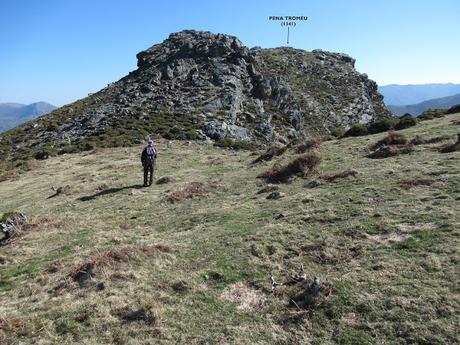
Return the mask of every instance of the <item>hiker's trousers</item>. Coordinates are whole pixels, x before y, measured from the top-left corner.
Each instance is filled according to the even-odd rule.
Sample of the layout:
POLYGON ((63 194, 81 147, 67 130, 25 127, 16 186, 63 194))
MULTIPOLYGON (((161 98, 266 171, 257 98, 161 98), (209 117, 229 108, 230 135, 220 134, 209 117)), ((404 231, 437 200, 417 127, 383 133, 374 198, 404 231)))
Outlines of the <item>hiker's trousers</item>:
POLYGON ((148 186, 152 185, 153 179, 154 169, 155 163, 153 162, 154 163, 144 165, 144 186, 148 186))

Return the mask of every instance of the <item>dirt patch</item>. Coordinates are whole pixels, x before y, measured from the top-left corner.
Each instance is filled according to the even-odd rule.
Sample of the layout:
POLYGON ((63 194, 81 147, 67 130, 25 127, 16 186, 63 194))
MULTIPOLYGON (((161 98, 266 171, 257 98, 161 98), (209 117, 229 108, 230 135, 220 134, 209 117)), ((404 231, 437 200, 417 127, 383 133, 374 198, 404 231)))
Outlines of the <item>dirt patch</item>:
POLYGON ((170 192, 165 198, 165 202, 166 201, 170 203, 175 203, 185 199, 195 198, 204 196, 208 194, 212 191, 217 189, 220 187, 214 182, 209 182, 205 183, 199 182, 190 182, 178 190, 170 192))
POLYGON ((328 175, 324 175, 320 176, 320 180, 321 179, 328 182, 336 181, 334 180, 350 177, 355 177, 359 174, 358 173, 356 170, 348 169, 343 171, 328 175))
POLYGON ((264 161, 269 161, 273 159, 275 157, 280 156, 286 152, 287 148, 286 146, 281 146, 283 147, 277 146, 271 146, 251 163, 254 164, 264 161))
POLYGON ((220 296, 220 300, 235 303, 236 305, 236 309, 240 311, 247 311, 260 308, 264 305, 266 299, 264 295, 260 292, 250 287, 243 283, 239 282, 230 286, 222 292, 220 296))
POLYGON ((311 152, 295 158, 290 162, 283 166, 276 164, 269 170, 259 175, 258 178, 262 178, 268 182, 277 183, 285 183, 290 181, 296 176, 302 177, 306 177, 316 172, 318 168, 321 161, 321 158, 318 153, 311 152))
POLYGON ((405 233, 393 233, 389 234, 386 234, 368 235, 368 239, 377 244, 381 245, 385 245, 393 243, 397 243, 402 241, 410 237, 412 237, 412 235, 405 233))

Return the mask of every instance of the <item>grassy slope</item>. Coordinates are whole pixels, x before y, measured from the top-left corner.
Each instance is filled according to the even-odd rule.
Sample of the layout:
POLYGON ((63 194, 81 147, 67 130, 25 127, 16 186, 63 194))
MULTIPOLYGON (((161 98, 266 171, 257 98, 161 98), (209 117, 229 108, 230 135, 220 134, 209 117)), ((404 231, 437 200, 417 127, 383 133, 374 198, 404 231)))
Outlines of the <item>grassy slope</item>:
MULTIPOLYGON (((357 179, 349 178, 309 188, 307 180, 297 179, 291 184, 279 186, 287 195, 281 200, 266 200, 266 194, 256 195, 262 184, 256 176, 274 163, 250 166, 254 157, 248 152, 236 153, 200 144, 188 146, 178 143, 170 149, 161 143, 157 176, 173 176, 176 182, 145 189, 125 188, 142 182, 137 148, 104 149, 93 154, 64 155, 41 162, 35 170, 26 173, 18 180, 0 182, 1 211, 19 210, 32 216, 32 226, 13 244, 0 248, 0 343, 14 343, 19 337, 36 344, 86 344, 223 343, 404 344, 408 343, 437 344, 454 343, 459 330, 458 260, 460 213, 459 203, 460 175, 459 153, 440 154, 430 145, 417 146, 413 154, 379 160, 365 159, 366 148, 384 135, 377 135, 324 142, 321 152, 323 159, 320 173, 328 174, 350 168, 359 171, 357 179), (334 286, 334 293, 326 304, 306 314, 287 308, 287 296, 271 296, 269 280, 271 274, 280 279, 298 268, 303 263, 309 275, 317 275, 334 286), (106 250, 133 244, 163 244, 172 247, 172 252, 133 256, 132 260, 107 266, 94 279, 105 284, 105 290, 97 291, 93 286, 80 288, 74 282, 61 292, 52 291, 75 266, 106 250), (175 190, 189 181, 217 181, 221 188, 206 197, 170 204, 163 201, 168 190, 175 190), (156 315, 156 325, 120 319, 118 311, 122 307, 151 309, 156 315), (432 178, 433 185, 402 189, 399 183, 403 178, 432 178), (71 193, 48 199, 51 186, 71 185, 71 193), (244 282, 246 309, 241 309, 234 288, 244 282), (325 243, 320 251, 302 250, 303 245, 325 243), (83 196, 90 196, 109 188, 109 192, 86 201, 77 200, 83 196), (178 289, 176 282, 186 282, 187 289, 178 289), (49 268, 52 263, 58 268, 53 273, 49 268), (274 220, 280 212, 287 217, 274 220), (359 248, 357 257, 351 248, 359 248)), ((424 122, 403 132, 410 138, 417 134, 454 136, 458 129, 459 114, 424 122)), ((286 162, 292 152, 277 159, 286 162)))

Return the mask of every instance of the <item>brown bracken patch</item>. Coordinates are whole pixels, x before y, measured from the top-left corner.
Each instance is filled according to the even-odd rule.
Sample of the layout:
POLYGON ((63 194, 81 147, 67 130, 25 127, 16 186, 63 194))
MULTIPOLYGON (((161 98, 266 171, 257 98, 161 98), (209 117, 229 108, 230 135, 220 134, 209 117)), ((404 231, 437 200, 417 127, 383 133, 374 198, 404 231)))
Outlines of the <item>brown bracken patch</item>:
POLYGON ((165 201, 171 203, 175 203, 185 199, 188 199, 205 196, 206 195, 213 190, 218 189, 218 185, 214 182, 209 182, 205 183, 199 182, 190 182, 184 186, 180 189, 171 192, 165 197, 165 201))
POLYGON ((321 138, 319 137, 315 137, 307 139, 304 143, 303 143, 297 146, 295 150, 295 151, 297 154, 301 154, 311 150, 318 149, 321 147, 321 138))
POLYGON ((288 164, 283 166, 275 164, 271 169, 259 175, 258 178, 262 178, 268 182, 277 183, 285 183, 289 181, 296 176, 302 177, 306 177, 316 172, 321 161, 321 158, 319 154, 315 152, 311 152, 295 158, 290 162, 288 164))
POLYGON ((280 146, 271 146, 263 153, 252 162, 252 164, 255 164, 264 161, 268 161, 272 160, 275 156, 280 156, 286 152, 287 148, 286 146, 278 147, 280 146))

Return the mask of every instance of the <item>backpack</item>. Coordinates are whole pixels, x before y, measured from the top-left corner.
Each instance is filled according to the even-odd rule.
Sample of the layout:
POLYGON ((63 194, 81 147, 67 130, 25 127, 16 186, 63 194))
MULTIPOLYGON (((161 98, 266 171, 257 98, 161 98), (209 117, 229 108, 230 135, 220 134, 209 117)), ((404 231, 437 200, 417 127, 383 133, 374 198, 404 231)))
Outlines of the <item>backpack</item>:
POLYGON ((153 163, 156 157, 156 149, 153 147, 148 146, 145 150, 146 158, 146 162, 149 163, 153 163))

